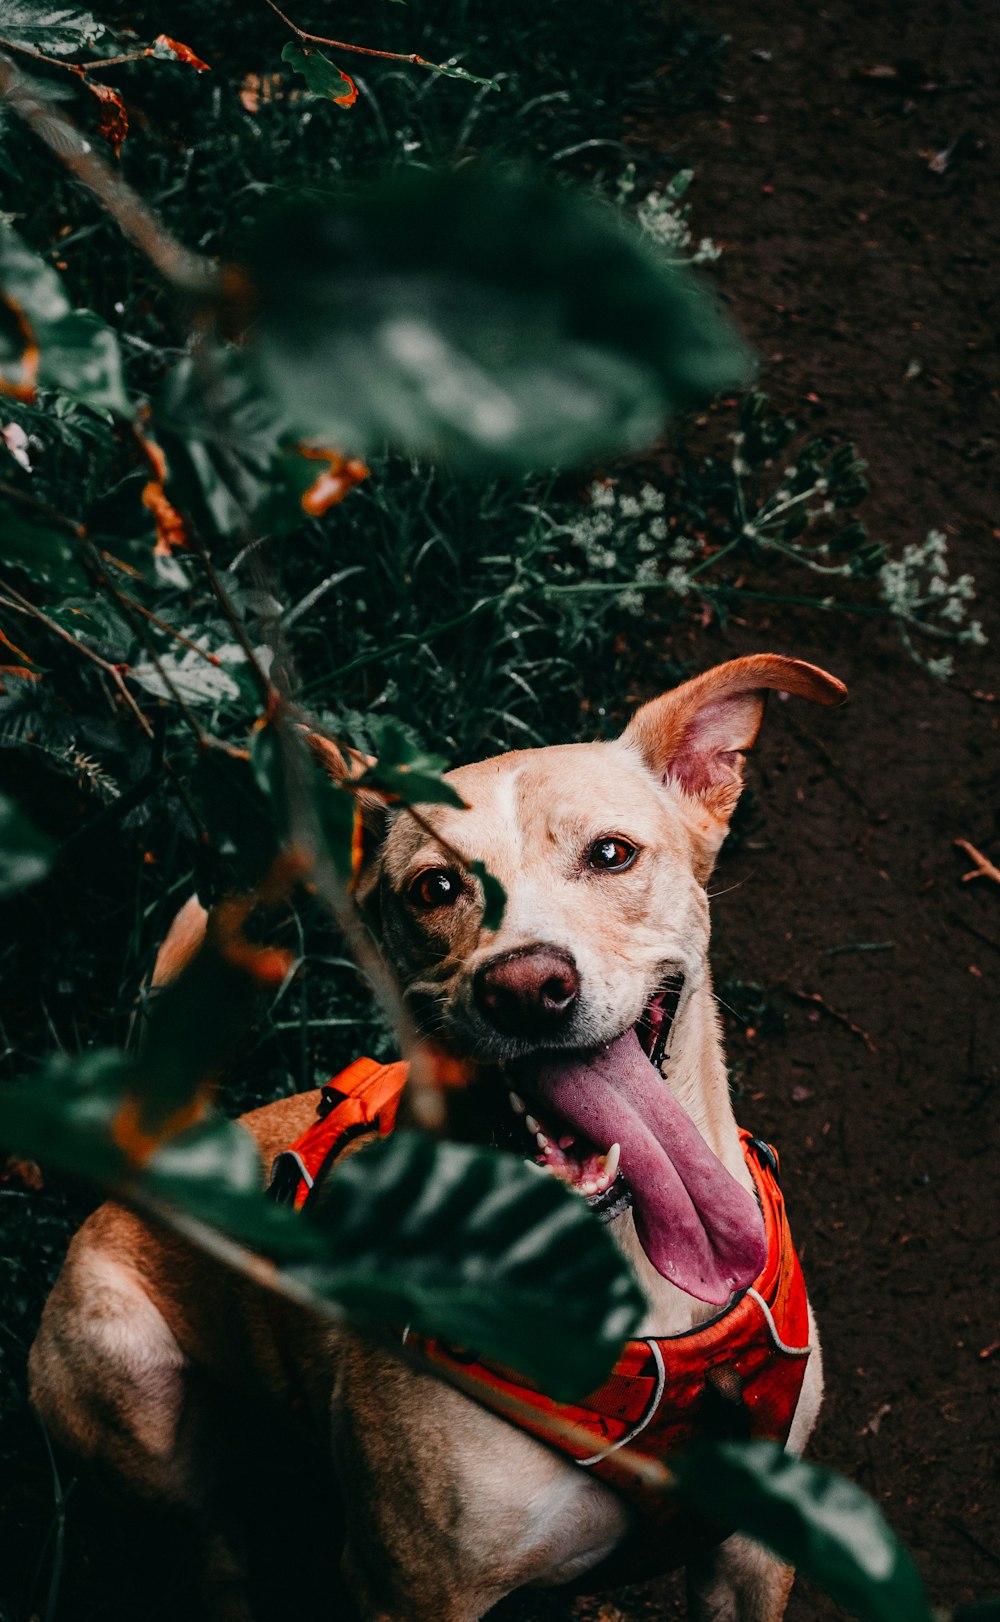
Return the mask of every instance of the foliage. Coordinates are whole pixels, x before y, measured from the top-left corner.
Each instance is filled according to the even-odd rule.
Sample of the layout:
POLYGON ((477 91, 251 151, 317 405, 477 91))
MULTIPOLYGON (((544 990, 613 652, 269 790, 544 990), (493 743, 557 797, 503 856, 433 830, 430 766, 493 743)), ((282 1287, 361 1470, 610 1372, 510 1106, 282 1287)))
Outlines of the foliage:
POLYGON ((774 1442, 731 1442, 704 1447, 676 1464, 676 1488, 684 1501, 722 1526, 746 1532, 814 1581, 862 1622, 932 1622, 932 1614, 914 1563, 890 1530, 876 1504, 854 1484, 811 1462, 792 1456, 774 1442))

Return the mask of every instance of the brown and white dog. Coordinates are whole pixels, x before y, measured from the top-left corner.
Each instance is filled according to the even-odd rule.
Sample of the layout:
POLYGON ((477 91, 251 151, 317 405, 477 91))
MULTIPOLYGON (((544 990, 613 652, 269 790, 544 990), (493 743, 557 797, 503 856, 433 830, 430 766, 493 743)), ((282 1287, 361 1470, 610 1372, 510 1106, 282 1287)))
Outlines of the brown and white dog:
MULTIPOLYGON (((516 752, 455 770, 449 778, 470 809, 429 809, 431 832, 397 813, 363 875, 361 890, 404 991, 425 1028, 467 1058, 505 1070, 542 1116, 535 1157, 597 1204, 624 1178, 632 1195, 610 1226, 640 1280, 649 1307, 639 1335, 682 1333, 709 1318, 761 1264, 753 1188, 733 1116, 707 959, 709 920, 705 887, 741 790, 744 753, 754 745, 769 688, 828 705, 843 701, 845 688, 819 668, 771 654, 728 662, 644 705, 617 740, 516 752), (653 1129, 638 1145, 614 1117, 623 1066, 634 1065, 635 1033, 681 975, 684 987, 674 1021, 668 1080, 643 1058, 653 1129), (508 892, 501 928, 484 930, 479 884, 453 856, 482 859, 508 892), (596 1101, 593 1140, 581 1151, 558 1103, 578 1096, 583 1073, 596 1101), (677 1143, 694 1130, 709 1148, 710 1175, 692 1181, 677 1143)), ((629 1510, 613 1490, 462 1395, 349 1332, 267 1303, 248 1285, 112 1203, 84 1223, 46 1308, 31 1359, 32 1396, 54 1436, 137 1499, 191 1513, 211 1534, 229 1446, 204 1370, 263 1408, 297 1390, 347 1489, 344 1573, 364 1622, 473 1622, 519 1586, 568 1583, 601 1562, 629 1532, 629 1510)), ((704 1622, 779 1622, 793 1574, 760 1548, 734 1536, 689 1574, 690 1614, 704 1622)), ((310 1123, 318 1095, 307 1093, 245 1116, 266 1164, 310 1123)), ((803 1448, 821 1405, 822 1375, 814 1325, 811 1355, 788 1446, 803 1448)), ((181 918, 180 938, 200 928, 196 905, 181 918)))

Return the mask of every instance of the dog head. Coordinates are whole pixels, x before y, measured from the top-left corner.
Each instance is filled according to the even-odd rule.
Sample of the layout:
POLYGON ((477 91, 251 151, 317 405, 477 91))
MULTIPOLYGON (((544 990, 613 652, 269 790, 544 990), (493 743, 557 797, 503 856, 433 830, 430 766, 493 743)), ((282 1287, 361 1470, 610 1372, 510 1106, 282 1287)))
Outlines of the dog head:
POLYGON ((359 887, 377 917, 383 944, 420 1029, 493 1077, 492 1135, 573 1186, 606 1219, 633 1205, 638 1239, 657 1273, 692 1296, 719 1305, 757 1276, 764 1259, 762 1222, 753 1195, 724 1168, 658 1071, 671 1020, 706 979, 709 926, 705 887, 741 791, 744 756, 757 739, 767 689, 780 689, 829 706, 846 697, 841 683, 812 664, 762 654, 722 665, 643 706, 617 740, 516 752, 455 770, 448 777, 468 809, 434 806, 420 819, 398 812, 359 887), (498 928, 484 926, 484 891, 469 865, 480 860, 503 884, 508 900, 498 928))
POLYGON ((617 740, 515 752, 454 770, 448 778, 469 808, 428 807, 425 828, 404 813, 397 815, 364 881, 364 892, 376 906, 383 943, 420 1027, 474 1060, 507 1063, 541 1049, 596 1050, 636 1026, 667 983, 680 976, 692 990, 704 976, 709 930, 705 886, 741 791, 744 755, 757 739, 767 689, 780 689, 828 705, 845 697, 843 685, 815 666, 773 655, 759 655, 722 665, 643 706, 617 740), (508 902, 496 931, 483 928, 483 890, 466 865, 477 858, 503 883, 508 902))

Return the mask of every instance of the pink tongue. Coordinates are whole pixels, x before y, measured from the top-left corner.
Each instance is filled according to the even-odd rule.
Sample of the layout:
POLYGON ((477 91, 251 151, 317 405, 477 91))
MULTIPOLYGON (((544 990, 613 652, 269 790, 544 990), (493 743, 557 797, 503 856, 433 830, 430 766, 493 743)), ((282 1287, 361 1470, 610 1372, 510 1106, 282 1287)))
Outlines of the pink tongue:
POLYGON ((754 1196, 739 1185, 717 1158, 645 1054, 633 1030, 591 1056, 547 1054, 538 1068, 522 1067, 539 1099, 604 1152, 616 1141, 621 1144, 621 1171, 632 1189, 637 1233, 650 1262, 664 1278, 699 1300, 720 1305, 758 1276, 767 1257, 762 1217, 754 1196))

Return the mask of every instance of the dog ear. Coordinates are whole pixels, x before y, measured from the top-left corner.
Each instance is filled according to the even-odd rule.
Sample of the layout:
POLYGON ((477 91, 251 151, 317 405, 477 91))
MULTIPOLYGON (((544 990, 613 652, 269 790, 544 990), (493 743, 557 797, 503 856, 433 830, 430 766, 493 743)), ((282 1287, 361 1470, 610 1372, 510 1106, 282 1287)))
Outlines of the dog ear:
POLYGON ((715 850, 721 842, 742 789, 744 754, 753 747, 761 725, 767 690, 781 690, 826 706, 838 705, 847 698, 846 686, 815 665, 773 654, 760 654, 722 664, 647 703, 634 715, 622 739, 640 752, 646 765, 664 781, 673 781, 702 805, 710 820, 704 826, 705 835, 716 834, 715 850))

